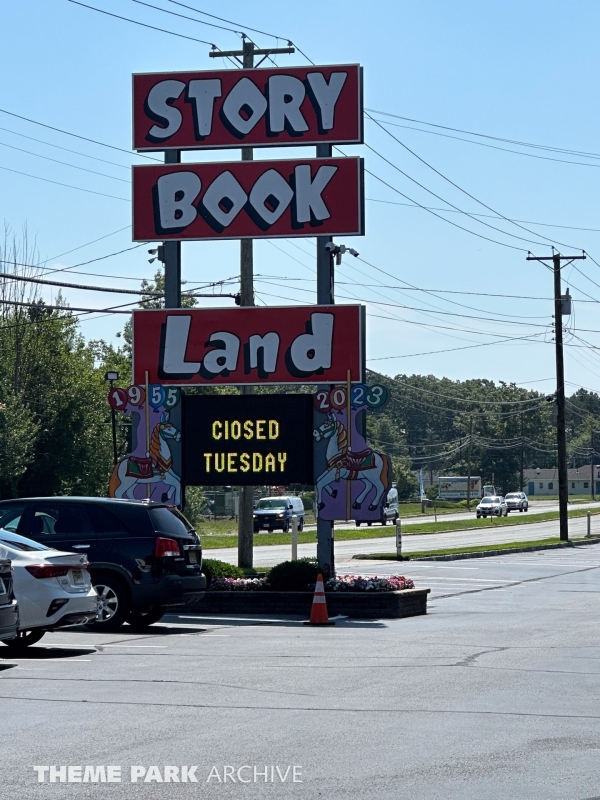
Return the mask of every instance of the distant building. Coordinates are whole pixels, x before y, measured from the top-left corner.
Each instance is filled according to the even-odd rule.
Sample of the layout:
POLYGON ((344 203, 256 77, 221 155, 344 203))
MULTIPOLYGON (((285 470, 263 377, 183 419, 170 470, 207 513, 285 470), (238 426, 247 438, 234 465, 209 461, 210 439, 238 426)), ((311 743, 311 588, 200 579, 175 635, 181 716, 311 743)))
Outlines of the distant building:
MULTIPOLYGON (((524 469, 524 491, 530 496, 558 495, 558 471, 556 467, 551 469, 524 469)), ((587 464, 577 468, 568 469, 568 495, 591 495, 592 491, 590 476, 591 472, 591 465, 587 464)), ((594 488, 596 495, 600 495, 600 465, 595 465, 593 469, 594 488)))

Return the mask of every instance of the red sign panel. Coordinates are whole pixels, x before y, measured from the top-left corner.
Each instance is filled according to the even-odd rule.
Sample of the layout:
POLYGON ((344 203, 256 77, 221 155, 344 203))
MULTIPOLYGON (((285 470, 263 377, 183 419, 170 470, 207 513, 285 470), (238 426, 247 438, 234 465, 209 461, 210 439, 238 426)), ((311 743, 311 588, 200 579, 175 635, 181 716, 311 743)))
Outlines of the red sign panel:
POLYGON ((358 158, 350 158, 230 162, 160 165, 138 165, 133 167, 133 241, 145 241, 301 237, 321 235, 362 235, 364 231, 363 159, 358 158))
POLYGON ((135 384, 158 383, 173 385, 247 384, 346 383, 348 369, 353 383, 362 381, 362 307, 358 305, 308 306, 219 309, 137 310, 133 312, 133 371, 135 384))
POLYGON ((322 142, 363 143, 362 67, 356 65, 306 67, 245 70, 241 72, 228 70, 175 73, 133 74, 133 149, 141 150, 259 147, 318 144, 322 142))

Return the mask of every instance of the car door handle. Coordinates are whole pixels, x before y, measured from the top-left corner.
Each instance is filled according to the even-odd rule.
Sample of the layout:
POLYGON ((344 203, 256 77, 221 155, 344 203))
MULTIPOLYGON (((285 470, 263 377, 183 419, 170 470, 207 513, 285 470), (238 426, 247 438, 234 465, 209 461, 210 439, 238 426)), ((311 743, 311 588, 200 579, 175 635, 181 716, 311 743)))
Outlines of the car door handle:
POLYGON ((72 548, 75 549, 89 549, 90 545, 88 544, 75 544, 77 545, 72 545, 72 548))

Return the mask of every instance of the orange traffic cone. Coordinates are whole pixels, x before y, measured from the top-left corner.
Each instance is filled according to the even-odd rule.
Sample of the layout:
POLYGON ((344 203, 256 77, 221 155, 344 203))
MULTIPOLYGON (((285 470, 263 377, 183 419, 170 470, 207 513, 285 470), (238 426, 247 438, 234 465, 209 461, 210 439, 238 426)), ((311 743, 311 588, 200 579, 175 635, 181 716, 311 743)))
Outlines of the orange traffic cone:
POLYGON ((304 622, 305 625, 313 625, 317 626, 328 625, 335 625, 335 622, 329 620, 324 589, 323 576, 319 572, 317 579, 309 621, 304 622))

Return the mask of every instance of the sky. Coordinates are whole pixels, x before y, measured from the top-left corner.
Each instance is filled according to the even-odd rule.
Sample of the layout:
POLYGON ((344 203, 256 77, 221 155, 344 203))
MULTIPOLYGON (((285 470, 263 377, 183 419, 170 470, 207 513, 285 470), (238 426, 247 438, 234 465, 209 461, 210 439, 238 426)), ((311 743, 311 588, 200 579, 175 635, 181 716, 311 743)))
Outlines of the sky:
MULTIPOLYGON (((249 33, 258 46, 284 46, 289 38, 303 51, 275 58, 279 66, 315 64, 359 63, 364 67, 365 105, 372 117, 365 120, 365 146, 343 146, 343 153, 365 157, 366 175, 366 236, 342 240, 360 253, 359 260, 347 255, 336 273, 336 301, 367 303, 367 366, 388 375, 431 374, 456 380, 479 378, 515 383, 544 392, 552 391, 554 371, 552 275, 543 264, 526 260, 527 251, 550 257, 552 244, 563 254, 589 253, 591 258, 565 266, 561 274, 574 299, 572 315, 566 319, 565 367, 568 393, 581 386, 600 392, 600 333, 600 265, 600 223, 597 198, 600 163, 597 93, 599 4, 593 0, 572 3, 532 0, 491 3, 433 0, 359 3, 355 0, 306 0, 301 5, 264 0, 252 5, 236 0, 224 4, 201 0, 147 0, 154 9, 133 0, 86 0, 88 5, 150 25, 216 44, 220 49, 239 49, 240 35, 199 23, 209 22, 249 33), (200 14, 190 8, 231 19, 233 25, 200 14), (179 18, 164 11, 189 15, 197 22, 179 18)), ((131 150, 131 73, 215 69, 209 46, 123 21, 66 0, 4 0, 0 6, 3 34, 0 62, 4 78, 0 95, 0 144, 1 218, 20 239, 24 227, 37 246, 44 277, 77 284, 136 289, 156 271, 145 246, 135 246, 131 238, 130 165, 145 161, 131 150), (113 146, 109 148, 25 120, 21 117, 113 146)), ((254 242, 256 303, 269 306, 316 302, 314 238, 254 242)), ((206 291, 236 293, 240 259, 238 242, 198 242, 183 244, 182 273, 188 288, 225 282, 206 291)), ((80 316, 83 336, 118 343, 126 314, 80 316)), ((63 296, 73 308, 104 308, 136 301, 132 296, 63 288, 63 296)), ((237 150, 184 154, 184 161, 228 160, 239 157, 237 150)), ((306 157, 309 148, 280 148, 256 152, 256 158, 306 157)), ((58 289, 42 288, 42 298, 55 303, 58 289)), ((202 304, 232 306, 232 299, 215 297, 202 304)))

